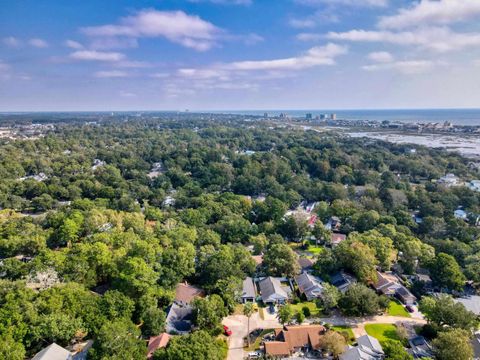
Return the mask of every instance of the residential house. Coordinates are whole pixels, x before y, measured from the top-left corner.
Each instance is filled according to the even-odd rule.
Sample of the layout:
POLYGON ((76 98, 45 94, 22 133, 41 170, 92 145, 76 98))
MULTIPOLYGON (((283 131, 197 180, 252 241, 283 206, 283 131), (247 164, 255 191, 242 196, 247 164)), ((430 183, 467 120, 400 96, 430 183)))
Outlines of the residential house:
POLYGON ((174 302, 170 307, 166 319, 166 323, 165 328, 167 333, 174 334, 184 334, 189 333, 192 327, 193 313, 193 309, 190 305, 186 306, 180 306, 174 302))
POLYGON ((331 246, 334 247, 338 246, 342 241, 346 240, 347 236, 345 234, 337 233, 333 233, 331 236, 331 246))
POLYGON ((344 293, 349 289, 352 284, 356 282, 355 278, 341 271, 331 276, 330 277, 330 283, 336 287, 337 287, 340 292, 344 293))
POLYGON ((259 281, 259 285, 262 301, 266 304, 274 303, 282 304, 287 302, 289 298, 289 294, 287 291, 286 287, 283 287, 279 278, 267 277, 259 281))
POLYGON ((163 333, 157 336, 151 337, 150 338, 148 344, 147 359, 151 359, 152 358, 155 351, 161 348, 165 348, 168 344, 170 339, 170 335, 167 333, 163 333))
POLYGON ((467 296, 458 298, 454 298, 454 301, 463 304, 467 310, 472 312, 476 314, 478 316, 480 316, 480 296, 476 295, 471 295, 467 296))
POLYGON ((32 359, 33 360, 73 360, 73 356, 71 352, 60 346, 55 343, 52 343, 52 344, 48 346, 36 354, 32 359))
POLYGON ((303 273, 295 277, 295 281, 297 284, 300 294, 305 295, 308 301, 310 301, 321 297, 324 289, 321 284, 321 280, 308 273, 303 273))
POLYGON ((469 182, 467 186, 473 191, 480 192, 480 180, 473 180, 469 182))
POLYGON ((320 340, 326 330, 324 326, 320 325, 308 325, 304 326, 299 325, 295 326, 286 326, 282 329, 275 329, 275 341, 271 341, 265 342, 265 355, 272 357, 287 357, 298 351, 305 351, 318 349, 320 346, 320 340))
POLYGON ((451 173, 449 173, 442 177, 436 182, 447 187, 461 186, 461 183, 458 177, 451 173))
POLYGON ((314 264, 314 261, 308 258, 304 257, 300 257, 299 259, 298 257, 298 262, 300 269, 301 272, 307 272, 311 271, 314 264))
POLYGON ((434 356, 432 347, 426 340, 423 336, 416 336, 408 340, 410 347, 410 351, 414 358, 433 358, 434 356))
POLYGON ((368 335, 364 335, 357 339, 357 346, 348 348, 344 353, 340 355, 340 360, 377 360, 383 359, 384 355, 383 349, 378 340, 373 337, 368 335))
POLYGON ((197 297, 204 297, 205 295, 204 290, 184 282, 177 284, 175 293, 175 297, 174 301, 177 305, 182 306, 187 306, 197 297))
POLYGON ((468 216, 467 212, 465 210, 461 209, 458 209, 454 211, 454 216, 456 219, 467 220, 468 216))
POLYGON ((242 303, 251 302, 255 302, 256 298, 256 291, 254 282, 252 278, 250 277, 246 277, 243 282, 243 285, 241 299, 242 303))
POLYGON ((324 227, 328 230, 336 231, 339 231, 341 227, 341 221, 338 217, 334 216, 332 216, 324 227))
POLYGON ((416 302, 416 297, 412 294, 410 292, 405 286, 401 284, 398 277, 391 273, 385 273, 377 272, 377 282, 373 284, 374 287, 377 292, 387 296, 395 296, 406 305, 412 305, 416 302))

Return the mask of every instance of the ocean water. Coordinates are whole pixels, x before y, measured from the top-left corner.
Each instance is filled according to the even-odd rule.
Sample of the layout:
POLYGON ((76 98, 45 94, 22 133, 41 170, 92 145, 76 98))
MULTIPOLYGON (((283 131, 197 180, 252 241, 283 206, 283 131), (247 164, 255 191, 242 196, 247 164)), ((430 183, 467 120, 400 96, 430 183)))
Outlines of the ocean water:
POLYGON ((311 113, 314 117, 317 115, 335 113, 338 119, 353 120, 367 120, 382 121, 387 120, 391 121, 412 122, 442 122, 449 121, 457 125, 476 125, 480 126, 480 108, 478 109, 403 109, 381 110, 334 110, 330 109, 310 110, 251 110, 217 111, 223 113, 227 113, 263 116, 265 112, 272 116, 276 116, 281 113, 285 113, 290 116, 295 117, 304 117, 306 113, 311 113))

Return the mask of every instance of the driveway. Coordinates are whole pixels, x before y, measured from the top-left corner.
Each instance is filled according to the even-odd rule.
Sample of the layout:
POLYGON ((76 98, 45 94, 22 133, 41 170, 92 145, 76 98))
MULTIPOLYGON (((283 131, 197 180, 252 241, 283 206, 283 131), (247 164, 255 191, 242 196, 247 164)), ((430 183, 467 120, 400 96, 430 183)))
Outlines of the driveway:
MULTIPOLYGON (((233 315, 223 319, 222 323, 230 328, 232 334, 228 340, 228 346, 229 348, 227 360, 242 360, 246 354, 243 349, 244 339, 247 335, 248 328, 247 323, 247 318, 243 315, 233 315)), ((250 332, 256 329, 281 328, 282 326, 274 316, 268 316, 265 320, 260 317, 259 312, 255 312, 250 319, 250 332)))
MULTIPOLYGON (((412 318, 383 315, 369 317, 357 318, 339 316, 335 316, 320 318, 310 319, 304 323, 315 321, 323 321, 335 325, 343 325, 351 327, 356 338, 366 334, 365 327, 366 324, 384 323, 391 324, 403 324, 407 329, 411 329, 416 325, 423 325, 427 323, 423 318, 415 317, 410 317, 412 318)), ((228 340, 228 347, 229 347, 227 360, 242 360, 246 355, 243 349, 243 340, 247 335, 247 318, 242 315, 233 315, 225 318, 222 323, 227 326, 232 330, 232 334, 228 340)), ((264 329, 271 328, 281 328, 282 326, 274 316, 267 316, 263 320, 257 311, 250 319, 250 331, 260 328, 264 329)))

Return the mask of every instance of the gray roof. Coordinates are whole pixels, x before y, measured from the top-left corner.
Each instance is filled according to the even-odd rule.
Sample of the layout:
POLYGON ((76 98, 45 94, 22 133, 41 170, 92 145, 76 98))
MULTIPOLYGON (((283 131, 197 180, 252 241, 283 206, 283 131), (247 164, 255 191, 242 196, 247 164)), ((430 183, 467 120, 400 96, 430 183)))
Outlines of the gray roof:
POLYGON ((281 286, 280 280, 276 278, 272 277, 267 277, 260 281, 259 284, 262 299, 264 302, 268 302, 280 300, 288 300, 288 294, 281 286))
POLYGON ((371 336, 367 335, 363 335, 356 340, 358 344, 369 348, 376 352, 383 354, 383 349, 382 347, 377 339, 371 336))
POLYGON ((480 296, 475 295, 471 295, 471 296, 459 298, 455 298, 454 301, 457 302, 462 303, 465 307, 468 310, 476 314, 476 315, 480 315, 480 296))
POLYGON ((72 354, 67 350, 60 346, 55 343, 52 343, 52 344, 42 350, 33 357, 32 360, 71 360, 72 358, 72 354))
POLYGON ((173 332, 173 331, 181 333, 190 331, 192 325, 193 311, 192 306, 185 306, 181 307, 175 303, 173 303, 168 312, 166 320, 166 328, 167 332, 173 332))
POLYGON ((242 298, 255 298, 256 296, 255 286, 252 278, 251 277, 247 277, 243 282, 242 298))
POLYGON ((304 294, 307 298, 309 300, 320 297, 323 291, 323 287, 321 284, 321 280, 307 273, 303 273, 294 278, 301 293, 304 294))
POLYGON ((373 337, 368 335, 364 335, 357 339, 358 346, 350 348, 340 356, 340 360, 377 360, 383 358, 383 350, 380 344, 377 339, 373 337))

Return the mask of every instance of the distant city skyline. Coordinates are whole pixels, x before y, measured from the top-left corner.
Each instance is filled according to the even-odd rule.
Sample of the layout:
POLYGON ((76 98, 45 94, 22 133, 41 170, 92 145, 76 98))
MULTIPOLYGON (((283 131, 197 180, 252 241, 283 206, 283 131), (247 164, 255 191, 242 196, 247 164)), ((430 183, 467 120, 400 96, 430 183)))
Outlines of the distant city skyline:
POLYGON ((3 1, 0 17, 0 111, 49 111, 208 110, 315 109, 367 109, 480 108, 480 0, 281 0, 277 1, 255 0, 112 0, 72 2, 23 0, 19 1, 3 1))

